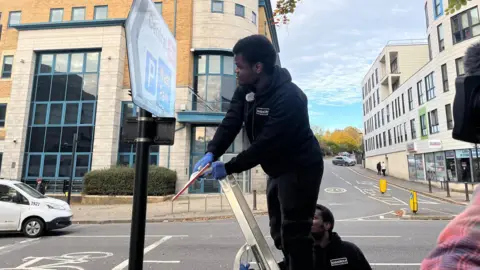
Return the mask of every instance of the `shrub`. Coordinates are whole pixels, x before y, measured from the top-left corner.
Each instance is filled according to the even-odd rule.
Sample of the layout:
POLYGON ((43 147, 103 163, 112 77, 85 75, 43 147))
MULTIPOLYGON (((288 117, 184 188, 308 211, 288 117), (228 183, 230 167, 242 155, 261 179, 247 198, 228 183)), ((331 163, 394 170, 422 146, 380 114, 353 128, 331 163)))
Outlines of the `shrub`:
MULTIPOLYGON (((95 170, 88 173, 84 176, 84 194, 89 195, 133 195, 135 172, 134 168, 119 166, 107 169, 95 170)), ((148 193, 149 196, 162 196, 174 194, 177 177, 176 172, 166 168, 154 166, 149 166, 148 193)))

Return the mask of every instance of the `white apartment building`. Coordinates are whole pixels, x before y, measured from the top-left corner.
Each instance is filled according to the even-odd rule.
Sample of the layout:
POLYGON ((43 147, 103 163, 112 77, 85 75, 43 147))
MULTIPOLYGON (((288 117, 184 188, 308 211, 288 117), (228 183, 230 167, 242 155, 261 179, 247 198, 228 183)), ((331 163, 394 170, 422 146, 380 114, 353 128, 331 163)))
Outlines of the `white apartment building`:
POLYGON ((455 93, 455 79, 464 74, 463 59, 466 50, 470 45, 479 42, 480 28, 479 10, 480 0, 467 1, 468 4, 454 14, 446 15, 444 11, 448 6, 448 1, 440 0, 426 0, 425 5, 425 13, 427 38, 424 42, 418 41, 390 42, 382 51, 364 78, 362 84, 363 92, 365 163, 367 168, 375 170, 378 162, 385 161, 388 175, 407 180, 424 181, 429 179, 439 181, 448 180, 454 182, 480 182, 479 158, 474 145, 452 139, 453 119, 452 110, 455 93))

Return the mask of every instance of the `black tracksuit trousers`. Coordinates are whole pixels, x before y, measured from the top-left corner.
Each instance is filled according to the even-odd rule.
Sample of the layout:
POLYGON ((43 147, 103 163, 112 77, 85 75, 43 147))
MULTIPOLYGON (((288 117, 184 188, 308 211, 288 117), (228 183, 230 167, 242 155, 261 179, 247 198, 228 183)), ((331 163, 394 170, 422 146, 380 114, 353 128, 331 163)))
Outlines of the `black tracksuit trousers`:
POLYGON ((267 203, 270 222, 270 232, 276 247, 283 252, 289 270, 314 270, 314 241, 311 230, 314 215, 324 168, 322 161, 304 168, 284 174, 278 177, 269 177, 267 181, 267 203))

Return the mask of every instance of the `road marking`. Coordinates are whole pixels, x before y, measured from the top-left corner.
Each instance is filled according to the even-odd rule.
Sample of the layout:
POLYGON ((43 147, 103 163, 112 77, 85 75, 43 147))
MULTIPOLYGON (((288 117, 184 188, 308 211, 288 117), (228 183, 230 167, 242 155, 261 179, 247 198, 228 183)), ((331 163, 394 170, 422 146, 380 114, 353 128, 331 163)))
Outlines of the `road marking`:
POLYGON ((29 239, 21 241, 16 243, 3 246, 0 246, 0 255, 3 255, 12 251, 21 249, 32 244, 33 244, 41 239, 42 238, 37 238, 33 239, 29 239))
POLYGON ((363 194, 366 195, 366 193, 361 189, 357 186, 353 186, 363 194))
POLYGON ((352 236, 345 235, 341 235, 342 238, 400 238, 403 236, 390 236, 374 235, 350 235, 352 236))
POLYGON ((144 260, 144 263, 156 263, 169 264, 173 264, 180 263, 180 261, 164 261, 144 260))
POLYGON ((340 203, 329 203, 330 206, 339 206, 344 205, 346 204, 340 203))
MULTIPOLYGON (((171 236, 166 236, 161 239, 155 242, 149 246, 144 249, 144 255, 146 254, 160 245, 172 238, 171 236)), ((113 270, 121 270, 125 269, 128 265, 129 261, 129 259, 127 259, 112 269, 113 270)))
MULTIPOLYGON (((130 238, 130 235, 64 235, 59 237, 68 238, 130 238)), ((145 235, 146 238, 156 238, 167 237, 167 236, 171 238, 180 237, 178 238, 184 237, 188 237, 188 235, 145 235)))
POLYGON ((335 187, 328 187, 330 188, 325 188, 324 191, 328 193, 334 194, 345 193, 347 190, 343 188, 335 187))
POLYGON ((416 201, 420 204, 427 204, 438 205, 439 203, 423 199, 419 199, 416 201))
POLYGON ((384 216, 389 214, 393 214, 396 212, 394 211, 390 211, 388 212, 387 212, 379 214, 367 216, 359 217, 355 218, 351 218, 340 220, 335 220, 338 221, 344 221, 357 220, 361 220, 374 217, 384 216))
POLYGON ((371 266, 419 266, 422 264, 420 263, 370 263, 371 266))
POLYGON ((395 197, 383 198, 376 198, 372 196, 369 196, 369 198, 379 201, 388 205, 394 206, 395 205, 408 205, 408 204, 395 197))
POLYGON ((430 211, 439 213, 444 214, 451 216, 452 216, 452 213, 450 213, 442 211, 432 209, 426 208, 423 209, 428 210, 430 211))

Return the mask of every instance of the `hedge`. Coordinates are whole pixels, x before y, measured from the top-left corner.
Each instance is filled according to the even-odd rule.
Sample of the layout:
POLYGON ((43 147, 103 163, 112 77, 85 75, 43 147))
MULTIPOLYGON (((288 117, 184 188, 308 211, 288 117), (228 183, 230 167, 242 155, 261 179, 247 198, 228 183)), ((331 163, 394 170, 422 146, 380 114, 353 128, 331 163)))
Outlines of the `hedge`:
MULTIPOLYGON (((83 193, 86 195, 108 195, 112 196, 117 195, 133 195, 135 171, 134 168, 119 166, 106 169, 91 171, 84 176, 84 189, 83 193)), ((174 194, 177 177, 176 172, 166 168, 154 166, 149 166, 148 194, 150 196, 162 196, 174 194)))

